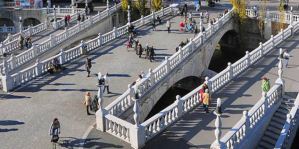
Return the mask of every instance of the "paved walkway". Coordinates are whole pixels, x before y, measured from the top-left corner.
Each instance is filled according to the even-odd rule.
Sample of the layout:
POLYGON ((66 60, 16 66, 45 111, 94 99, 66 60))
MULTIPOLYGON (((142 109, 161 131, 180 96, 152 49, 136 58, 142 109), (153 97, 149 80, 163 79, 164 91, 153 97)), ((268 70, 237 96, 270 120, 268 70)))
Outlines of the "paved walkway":
MULTIPOLYGON (((286 82, 286 92, 298 92, 299 80, 296 76, 299 72, 299 61, 297 61, 295 57, 299 57, 299 32, 297 32, 295 36, 277 47, 273 52, 265 56, 265 58, 259 61, 219 91, 213 94, 212 97, 215 101, 219 97, 222 99, 224 110, 222 117, 222 136, 231 129, 242 116, 242 112, 245 110, 249 110, 261 97, 261 84, 260 77, 267 76, 270 80, 271 84, 273 85, 278 76, 277 73, 277 68, 279 48, 287 49, 293 57, 289 60, 289 68, 284 69, 283 77, 286 82)), ((149 142, 147 144, 144 148, 172 148, 176 149, 189 148, 209 148, 210 144, 215 140, 214 132, 215 128, 215 121, 216 116, 212 113, 206 114, 201 106, 196 108, 191 112, 187 114, 181 119, 158 136, 149 142)), ((212 107, 215 107, 215 103, 213 103, 212 107)))
POLYGON ((44 76, 31 82, 27 85, 18 89, 14 92, 1 98, 0 103, 0 135, 0 140, 1 148, 51 148, 50 139, 48 133, 49 127, 54 117, 57 117, 61 123, 61 146, 68 148, 79 147, 82 140, 81 138, 89 126, 95 122, 95 115, 87 116, 85 109, 82 103, 85 91, 91 91, 92 95, 96 94, 97 89, 96 85, 97 81, 95 74, 100 71, 103 73, 109 72, 111 76, 110 86, 112 94, 104 94, 104 104, 105 106, 111 102, 119 95, 123 93, 127 88, 127 84, 131 83, 136 79, 138 74, 142 71, 146 71, 150 68, 154 68, 159 65, 165 56, 169 56, 175 52, 175 48, 180 42, 185 40, 194 36, 194 34, 186 33, 178 31, 178 22, 182 20, 179 16, 172 19, 173 32, 169 34, 165 31, 165 24, 157 26, 157 31, 153 32, 149 26, 141 27, 139 41, 144 45, 147 43, 156 47, 156 61, 152 63, 142 57, 140 60, 132 49, 128 52, 124 45, 128 38, 124 37, 116 40, 94 51, 89 57, 92 58, 92 77, 87 79, 84 64, 85 58, 80 58, 66 67, 66 70, 58 74, 44 76))

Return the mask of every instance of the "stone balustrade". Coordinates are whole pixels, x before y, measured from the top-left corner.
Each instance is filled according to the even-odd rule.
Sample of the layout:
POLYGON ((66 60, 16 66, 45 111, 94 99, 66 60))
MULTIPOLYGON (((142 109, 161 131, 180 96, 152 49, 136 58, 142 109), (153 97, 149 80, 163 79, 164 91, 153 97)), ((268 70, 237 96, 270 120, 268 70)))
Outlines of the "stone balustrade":
MULTIPOLYGON (((8 73, 18 67, 38 56, 47 51, 52 49, 52 48, 85 29, 89 27, 94 23, 96 23, 95 20, 99 21, 104 18, 109 16, 107 12, 107 10, 106 10, 101 13, 87 19, 83 22, 79 22, 78 24, 70 28, 68 28, 63 32, 59 34, 54 36, 51 34, 49 38, 38 45, 35 45, 29 49, 17 55, 13 61, 10 59, 7 60, 7 65, 8 63, 7 69, 6 67, 8 73), (102 19, 94 19, 100 17, 102 19)), ((3 47, 1 48, 6 52, 10 52, 11 49, 16 49, 20 47, 18 40, 15 40, 10 43, 14 43, 3 47)), ((110 13, 116 12, 119 7, 120 9, 120 4, 116 5, 111 8, 109 10, 110 13)), ((75 22, 76 18, 76 14, 75 13, 73 17, 71 17, 75 22)), ((2 68, 0 64, 0 69, 4 69, 2 68)), ((105 35, 109 36, 109 33, 105 35)))
POLYGON ((12 33, 16 32, 16 30, 14 26, 9 26, 3 25, 5 26, 1 26, 0 29, 0 33, 12 33))
POLYGON ((271 115, 272 113, 276 111, 270 111, 268 110, 274 108, 275 103, 279 104, 280 103, 278 102, 282 100, 283 92, 283 85, 281 84, 275 84, 270 90, 268 93, 265 93, 265 96, 260 99, 248 112, 246 111, 243 112, 243 117, 233 126, 231 130, 224 135, 220 140, 220 144, 216 143, 216 141, 212 144, 211 148, 218 148, 222 149, 231 148, 236 148, 241 147, 242 144, 248 137, 250 135, 254 132, 253 130, 257 128, 255 127, 263 122, 262 120, 267 116, 265 115, 271 115))
POLYGON ((299 101, 299 97, 298 94, 295 100, 294 105, 287 116, 286 122, 285 123, 282 129, 281 134, 278 139, 275 145, 275 149, 279 149, 282 148, 284 149, 291 148, 292 143, 296 135, 297 130, 298 126, 298 115, 299 101))
MULTIPOLYGON (((49 25, 46 21, 35 26, 30 26, 26 28, 21 32, 17 33, 13 35, 9 35, 6 40, 3 41, 3 44, 1 48, 0 46, 0 55, 3 55, 3 53, 9 53, 15 50, 20 49, 19 38, 20 40, 20 35, 22 35, 25 37, 32 36, 44 31, 49 28, 49 25)), ((75 9, 77 10, 76 13, 71 14, 71 19, 70 21, 71 23, 76 21, 78 13, 82 15, 86 14, 85 13, 85 11, 80 9, 75 9)), ((65 26, 64 21, 64 19, 63 19, 56 21, 56 25, 54 22, 53 24, 54 29, 58 29, 65 26)), ((68 9, 70 8, 65 8, 68 9)), ((62 9, 61 7, 60 9, 62 9)))
MULTIPOLYGON (((54 58, 59 60, 62 65, 84 54, 85 52, 83 48, 83 44, 87 46, 86 50, 87 52, 95 49, 127 33, 128 24, 118 28, 115 28, 111 31, 102 35, 101 34, 97 37, 85 43, 82 42, 81 44, 74 47, 65 51, 61 51, 59 54, 49 58, 43 61, 39 61, 35 64, 24 69, 17 73, 10 75, 4 75, 1 80, 3 85, 3 90, 8 91, 21 85, 26 83, 31 80, 43 74, 50 69, 50 65, 54 58)), ((3 74, 8 74, 7 70, 11 70, 17 66, 21 65, 37 56, 38 54, 43 53, 53 46, 54 43, 58 43, 62 42, 66 32, 61 33, 61 38, 53 37, 37 46, 33 47, 35 50, 28 50, 24 52, 24 54, 19 55, 15 56, 4 62, 6 65, 0 63, 0 67, 5 69, 1 69, 3 74)), ((148 19, 142 18, 140 19, 143 21, 137 20, 131 23, 138 28, 146 24, 141 22, 150 22, 152 18, 150 17, 145 17, 148 19)), ((164 14, 166 15, 170 13, 172 8, 169 7, 164 9, 166 13, 164 14)), ((108 11, 112 12, 118 9, 111 9, 108 11)), ((73 34, 69 29, 68 34, 73 34)), ((83 25, 82 28, 88 28, 83 25)), ((78 29, 76 25, 74 30, 78 29)), ((90 22, 87 19, 86 22, 90 22)), ((119 7, 120 5, 115 6, 119 7)))

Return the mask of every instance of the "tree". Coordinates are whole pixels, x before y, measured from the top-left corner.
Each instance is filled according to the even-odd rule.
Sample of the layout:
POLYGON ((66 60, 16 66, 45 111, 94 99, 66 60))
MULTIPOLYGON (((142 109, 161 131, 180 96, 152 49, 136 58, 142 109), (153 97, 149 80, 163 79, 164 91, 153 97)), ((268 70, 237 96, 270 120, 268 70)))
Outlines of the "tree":
POLYGON ((124 10, 125 12, 128 8, 129 1, 127 0, 121 0, 121 4, 123 12, 124 10))
POLYGON ((140 14, 144 16, 145 14, 146 6, 145 8, 146 4, 146 0, 136 0, 134 3, 134 5, 136 8, 140 13, 140 14))
POLYGON ((233 8, 235 12, 238 16, 240 20, 240 21, 242 24, 247 17, 246 14, 246 0, 230 0, 231 4, 232 2, 233 8))
POLYGON ((162 0, 153 0, 151 1, 152 3, 152 9, 156 11, 160 10, 162 6, 162 0))
POLYGON ((263 0, 260 10, 258 20, 258 24, 259 22, 258 26, 260 30, 261 37, 265 38, 264 37, 264 29, 265 25, 264 21, 265 23, 266 14, 266 10, 267 0, 263 0))

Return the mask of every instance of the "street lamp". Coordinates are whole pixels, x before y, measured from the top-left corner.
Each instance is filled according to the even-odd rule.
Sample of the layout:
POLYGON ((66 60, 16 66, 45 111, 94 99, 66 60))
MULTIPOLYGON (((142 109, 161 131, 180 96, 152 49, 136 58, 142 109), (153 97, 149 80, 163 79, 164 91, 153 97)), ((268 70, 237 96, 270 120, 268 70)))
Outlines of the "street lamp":
POLYGON ((19 29, 21 33, 22 31, 22 17, 20 15, 19 20, 19 29))

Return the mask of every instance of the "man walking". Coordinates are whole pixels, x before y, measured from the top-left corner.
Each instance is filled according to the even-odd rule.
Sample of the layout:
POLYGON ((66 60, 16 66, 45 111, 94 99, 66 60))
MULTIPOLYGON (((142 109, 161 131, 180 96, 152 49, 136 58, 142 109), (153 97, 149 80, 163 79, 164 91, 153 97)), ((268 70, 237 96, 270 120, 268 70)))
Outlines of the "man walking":
POLYGON ((154 59, 154 54, 155 56, 153 45, 150 49, 150 61, 151 63, 154 59))
POLYGON ((90 58, 86 58, 85 64, 86 70, 88 74, 87 77, 90 77, 90 71, 92 70, 90 70, 92 66, 91 61, 91 59, 90 58))
POLYGON ((170 33, 170 29, 171 25, 170 22, 170 18, 166 23, 166 25, 168 33, 170 33))
POLYGON ((105 82, 104 84, 104 88, 103 92, 105 92, 105 89, 107 89, 107 93, 110 94, 109 88, 109 84, 110 80, 108 74, 109 73, 106 73, 103 78, 105 82))
POLYGON ((88 115, 90 115, 89 108, 90 110, 91 101, 91 97, 90 92, 86 92, 86 94, 83 102, 86 107, 87 116, 88 115))
POLYGON ((288 53, 287 52, 287 51, 284 51, 282 54, 282 58, 284 59, 284 63, 283 63, 285 68, 289 67, 288 66, 288 64, 289 58, 292 56, 288 53))

